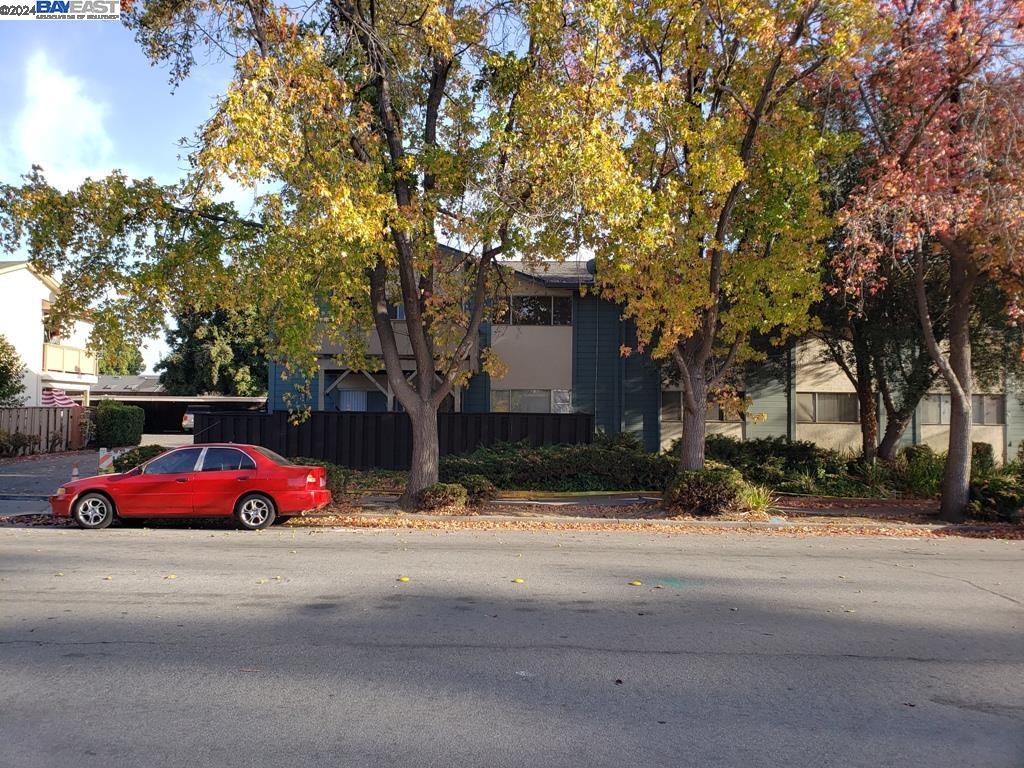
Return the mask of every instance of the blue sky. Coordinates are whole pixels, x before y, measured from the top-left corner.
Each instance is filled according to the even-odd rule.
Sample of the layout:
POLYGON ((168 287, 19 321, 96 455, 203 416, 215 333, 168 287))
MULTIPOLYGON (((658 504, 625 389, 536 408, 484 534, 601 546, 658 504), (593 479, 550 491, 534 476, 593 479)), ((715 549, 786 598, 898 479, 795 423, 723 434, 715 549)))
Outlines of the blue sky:
MULTIPOLYGON (((110 22, 0 21, 0 180, 12 183, 34 163, 41 165, 52 182, 63 188, 74 186, 87 176, 100 176, 117 167, 132 176, 153 176, 166 183, 179 178, 184 166, 179 140, 190 136, 211 111, 215 96, 224 90, 231 73, 230 61, 211 62, 196 68, 189 80, 172 92, 165 69, 151 66, 131 35, 121 24, 110 22)), ((165 349, 162 341, 154 341, 143 351, 149 370, 165 349)))

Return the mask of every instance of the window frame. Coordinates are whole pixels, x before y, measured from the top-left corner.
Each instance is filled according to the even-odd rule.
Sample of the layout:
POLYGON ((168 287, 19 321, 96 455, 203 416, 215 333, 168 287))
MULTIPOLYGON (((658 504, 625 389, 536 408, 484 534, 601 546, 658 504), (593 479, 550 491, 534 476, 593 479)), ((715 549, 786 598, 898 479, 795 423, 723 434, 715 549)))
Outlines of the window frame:
POLYGON ((155 457, 144 465, 142 473, 145 476, 151 476, 181 474, 192 472, 196 472, 205 453, 206 447, 184 446, 155 457), (169 458, 175 454, 185 453, 189 451, 197 451, 196 457, 191 469, 185 469, 172 472, 149 472, 150 468, 156 463, 169 458))
MULTIPOLYGON (((844 392, 817 392, 797 391, 796 396, 796 418, 797 424, 860 424, 860 402, 856 393, 844 392), (822 419, 820 415, 822 410, 818 400, 820 396, 851 398, 854 405, 855 418, 851 420, 837 420, 833 419, 827 420, 822 419), (799 403, 801 396, 811 397, 811 419, 801 418, 801 407, 799 403)), ((837 412, 841 410, 837 405, 837 412)))
MULTIPOLYGON (((682 390, 661 389, 661 401, 659 405, 659 417, 660 421, 673 424, 682 423, 685 413, 685 408, 682 390), (664 415, 665 395, 674 395, 678 401, 677 406, 679 417, 666 419, 664 415)), ((724 424, 741 424, 744 419, 742 414, 738 414, 733 418, 729 418, 721 404, 709 400, 705 414, 705 423, 724 424), (714 409, 715 416, 708 415, 714 409)))
POLYGON ((500 304, 494 315, 493 324, 523 327, 571 327, 573 323, 572 295, 567 296, 551 294, 525 294, 508 294, 498 299, 500 304), (516 299, 523 300, 544 300, 547 305, 547 323, 530 323, 516 322, 516 299), (556 322, 556 299, 559 303, 568 306, 568 318, 562 313, 563 320, 556 322))
POLYGON ((209 446, 204 449, 196 471, 200 473, 234 471, 255 471, 257 467, 254 459, 245 452, 238 448, 223 446, 209 446), (226 451, 239 454, 248 462, 250 466, 241 466, 241 461, 239 467, 230 469, 216 468, 206 469, 206 463, 207 459, 212 451, 226 451))
POLYGON ((972 426, 1005 426, 1006 422, 1005 395, 1001 394, 972 394, 972 426), (990 421, 988 417, 989 413, 989 406, 993 404, 996 412, 995 421, 990 421), (980 413, 981 421, 977 420, 980 413))
POLYGON ((570 413, 575 413, 572 403, 572 389, 522 388, 511 388, 509 389, 492 389, 490 393, 490 411, 497 413, 541 414, 570 413), (525 392, 534 393, 547 392, 548 410, 544 411, 528 411, 516 410, 512 407, 515 399, 515 393, 523 393, 525 392), (560 410, 556 410, 555 393, 566 393, 568 402, 559 405, 560 410), (564 406, 568 410, 561 410, 564 406))

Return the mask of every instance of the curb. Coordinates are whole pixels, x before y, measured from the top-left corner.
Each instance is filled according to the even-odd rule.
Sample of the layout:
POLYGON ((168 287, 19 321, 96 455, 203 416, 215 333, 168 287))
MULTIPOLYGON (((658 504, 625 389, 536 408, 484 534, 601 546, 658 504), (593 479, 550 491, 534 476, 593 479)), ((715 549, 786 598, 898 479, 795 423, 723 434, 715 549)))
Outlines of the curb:
POLYGON ((783 529, 816 529, 837 530, 894 529, 926 532, 947 528, 948 525, 907 523, 838 523, 787 521, 762 521, 638 518, 594 517, 522 515, 426 515, 415 513, 391 513, 356 512, 345 514, 326 514, 308 515, 294 518, 293 526, 302 527, 302 521, 325 517, 347 517, 374 520, 449 522, 462 520, 500 523, 507 522, 542 521, 556 524, 563 523, 575 524, 584 523, 623 525, 642 528, 647 524, 685 528, 733 528, 774 530, 783 529))

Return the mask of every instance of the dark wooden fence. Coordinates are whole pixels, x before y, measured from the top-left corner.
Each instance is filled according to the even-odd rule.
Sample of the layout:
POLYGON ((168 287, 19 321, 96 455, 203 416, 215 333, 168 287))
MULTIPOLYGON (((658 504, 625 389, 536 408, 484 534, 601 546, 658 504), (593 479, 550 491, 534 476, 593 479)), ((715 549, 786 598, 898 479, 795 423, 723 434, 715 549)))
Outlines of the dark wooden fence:
MULTIPOLYGON (((195 414, 194 443, 231 442, 261 445, 285 456, 315 458, 354 468, 408 469, 411 459, 411 421, 406 413, 342 412, 314 412, 304 421, 296 425, 289 422, 287 413, 218 412, 195 414)), ((558 443, 589 443, 593 435, 593 417, 588 414, 464 413, 439 413, 438 418, 440 455, 468 453, 479 447, 501 442, 527 441, 531 445, 558 443)))

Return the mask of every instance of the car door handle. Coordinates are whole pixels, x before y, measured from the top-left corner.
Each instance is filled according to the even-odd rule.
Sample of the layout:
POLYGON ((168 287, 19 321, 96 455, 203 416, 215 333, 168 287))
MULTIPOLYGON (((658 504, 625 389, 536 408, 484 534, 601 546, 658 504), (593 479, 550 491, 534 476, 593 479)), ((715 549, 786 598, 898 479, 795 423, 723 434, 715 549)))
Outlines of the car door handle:
POLYGON ((176 478, 175 482, 180 483, 185 483, 187 482, 187 478, 176 478))
POLYGON ((251 480, 251 477, 247 476, 243 476, 235 478, 238 481, 246 481, 251 480))

